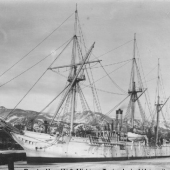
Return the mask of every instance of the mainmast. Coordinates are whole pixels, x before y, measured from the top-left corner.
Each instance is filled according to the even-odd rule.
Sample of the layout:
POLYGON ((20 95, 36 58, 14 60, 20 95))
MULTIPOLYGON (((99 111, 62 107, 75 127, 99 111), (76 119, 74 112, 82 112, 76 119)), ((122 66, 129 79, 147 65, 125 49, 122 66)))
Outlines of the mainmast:
POLYGON ((155 141, 155 145, 157 145, 158 141, 158 134, 159 122, 159 118, 160 106, 163 104, 160 104, 159 88, 160 81, 160 77, 159 73, 160 75, 159 71, 160 73, 159 69, 160 71, 159 58, 158 61, 158 76, 157 85, 157 89, 158 93, 157 98, 156 111, 157 115, 156 126, 155 141))
POLYGON ((74 133, 74 120, 76 108, 76 94, 79 93, 80 95, 80 89, 79 82, 85 80, 84 67, 85 64, 96 63, 94 62, 99 62, 102 60, 92 61, 88 61, 89 57, 91 53, 95 43, 93 43, 93 44, 88 51, 87 51, 85 56, 82 55, 82 50, 81 52, 80 46, 77 35, 77 27, 78 17, 77 6, 76 4, 75 18, 74 29, 74 33, 72 41, 73 41, 72 54, 71 60, 71 64, 69 65, 60 66, 56 67, 50 68, 51 70, 56 69, 62 68, 69 67, 70 69, 69 75, 67 80, 69 83, 68 87, 62 99, 59 104, 54 116, 50 124, 52 124, 55 118, 59 112, 61 108, 65 101, 65 108, 67 108, 66 111, 64 108, 65 114, 68 109, 69 108, 71 112, 70 129, 70 135, 71 137, 74 133), (76 58, 78 58, 79 62, 77 62, 76 58), (71 103, 70 105, 68 104, 71 103), (71 102, 70 100, 71 98, 71 102))
POLYGON ((136 34, 134 34, 134 44, 133 57, 132 66, 131 79, 131 83, 130 81, 131 86, 129 90, 128 91, 128 92, 130 95, 131 111, 131 121, 132 129, 134 129, 134 121, 135 107, 135 103, 137 100, 137 93, 142 92, 142 91, 141 87, 138 91, 136 88, 135 75, 136 60, 135 56, 136 50, 135 52, 136 42, 136 34))
MULTIPOLYGON (((75 66, 72 67, 71 73, 70 71, 70 76, 68 78, 69 83, 75 76, 76 74, 77 66, 75 65, 76 55, 76 48, 77 34, 76 36, 77 32, 77 3, 76 6, 75 17, 74 32, 73 44, 72 55, 72 60, 71 64, 75 66)), ((75 111, 76 94, 76 86, 78 82, 77 78, 73 86, 71 91, 72 95, 71 108, 71 115, 70 130, 70 134, 73 134, 74 133, 73 129, 74 129, 73 127, 75 111)))

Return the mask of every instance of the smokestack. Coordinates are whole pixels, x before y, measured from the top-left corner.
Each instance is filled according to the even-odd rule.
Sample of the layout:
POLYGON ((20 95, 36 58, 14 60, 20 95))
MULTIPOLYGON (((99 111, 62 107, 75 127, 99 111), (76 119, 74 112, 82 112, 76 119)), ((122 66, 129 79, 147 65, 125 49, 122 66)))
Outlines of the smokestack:
POLYGON ((122 120, 123 114, 123 110, 120 109, 120 120, 121 118, 120 130, 121 132, 123 125, 123 118, 122 120))
POLYGON ((116 126, 115 130, 118 131, 118 118, 119 110, 116 110, 116 126))
POLYGON ((120 110, 116 110, 116 130, 118 131, 122 129, 123 122, 122 115, 123 117, 122 113, 123 115, 123 110, 119 109, 120 110), (119 125, 119 130, 118 127, 118 123, 119 125), (120 119, 120 123, 119 121, 120 119), (120 116, 119 117, 119 115, 120 115, 120 116))
POLYGON ((114 121, 112 119, 111 128, 112 132, 114 129, 114 121))

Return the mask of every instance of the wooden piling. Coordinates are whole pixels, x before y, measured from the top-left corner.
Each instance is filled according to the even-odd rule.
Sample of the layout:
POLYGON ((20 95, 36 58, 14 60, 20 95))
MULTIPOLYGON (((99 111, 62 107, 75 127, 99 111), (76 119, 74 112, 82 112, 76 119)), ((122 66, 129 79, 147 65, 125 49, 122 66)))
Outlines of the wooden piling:
POLYGON ((14 170, 14 162, 12 157, 9 157, 8 160, 8 170, 14 170))

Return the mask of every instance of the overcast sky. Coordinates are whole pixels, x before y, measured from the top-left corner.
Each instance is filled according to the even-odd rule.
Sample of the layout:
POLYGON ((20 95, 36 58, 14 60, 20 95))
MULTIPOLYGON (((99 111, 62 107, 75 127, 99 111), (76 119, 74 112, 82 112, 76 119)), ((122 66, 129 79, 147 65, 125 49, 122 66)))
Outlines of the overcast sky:
MULTIPOLYGON (((78 2, 78 13, 86 45, 89 48, 93 42, 96 42, 93 54, 97 57, 103 55, 100 59, 102 60, 102 65, 106 65, 131 59, 133 56, 133 40, 134 33, 136 33, 137 45, 140 53, 136 55, 137 61, 139 57, 143 68, 142 79, 144 74, 147 82, 147 86, 150 97, 150 103, 153 109, 155 100, 156 84, 157 68, 155 68, 159 57, 164 88, 167 98, 170 94, 170 66, 170 2, 166 1, 134 1, 94 0, 88 1, 82 0, 78 2), (105 55, 107 52, 124 44, 129 41, 131 42, 105 55)), ((76 1, 42 0, 27 0, 23 1, 19 0, 0 0, 0 75, 24 56, 45 38, 75 11, 76 1)), ((74 14, 66 22, 45 41, 7 73, 0 77, 0 84, 3 84, 22 72, 52 52, 72 37, 74 32, 74 14)), ((0 105, 9 108, 14 108, 15 106, 47 68, 60 51, 57 51, 41 63, 21 76, 0 88, 0 105)), ((49 71, 44 76, 28 95, 25 100, 21 102, 17 108, 40 111, 43 108, 65 87, 66 78, 49 71)), ((124 67, 125 62, 120 64, 114 65, 105 68, 108 73, 123 65, 123 67, 109 75, 123 90, 128 91, 130 78, 131 63, 127 63, 124 67)), ((125 97, 125 95, 115 95, 98 91, 99 98, 103 113, 107 113, 111 109, 125 97)), ((122 93, 112 82, 108 77, 96 82, 96 88, 110 92, 118 93, 122 93)), ((70 61, 71 53, 66 52, 64 56, 54 64, 59 65, 66 64, 70 61)), ((100 68, 93 69, 94 75, 94 79, 96 80, 105 75, 105 72, 100 68)), ((145 102, 140 101, 146 111, 147 111, 145 102)), ((87 98, 90 102, 90 93, 87 92, 87 98)), ((128 107, 126 103, 122 108, 128 107)), ((66 75, 67 71, 62 73, 66 75)))

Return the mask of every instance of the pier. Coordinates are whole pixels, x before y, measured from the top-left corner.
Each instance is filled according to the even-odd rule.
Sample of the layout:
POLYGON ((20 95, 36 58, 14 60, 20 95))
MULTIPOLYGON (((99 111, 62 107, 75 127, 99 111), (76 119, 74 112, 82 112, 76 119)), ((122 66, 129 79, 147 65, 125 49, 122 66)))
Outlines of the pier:
MULTIPOLYGON (((14 166, 15 170, 65 170, 63 169, 68 170, 92 170, 124 170, 143 170, 166 170, 170 169, 170 158, 158 158, 154 159, 143 159, 137 160, 117 161, 94 162, 74 163, 62 163, 42 164, 31 165, 26 163, 26 161, 19 161, 14 163, 14 166)), ((0 165, 0 170, 8 170, 8 165, 2 165, 1 167, 0 165)))
POLYGON ((0 151, 0 166, 3 165, 7 165, 10 158, 13 162, 20 161, 25 161, 26 159, 26 155, 24 150, 3 150, 5 151, 0 151))

